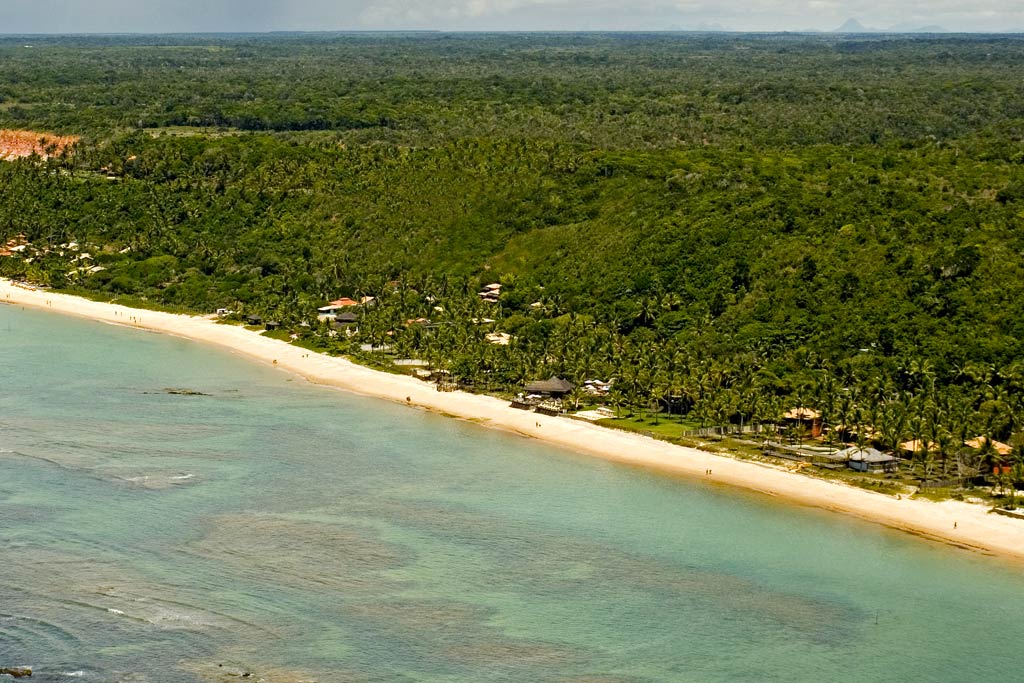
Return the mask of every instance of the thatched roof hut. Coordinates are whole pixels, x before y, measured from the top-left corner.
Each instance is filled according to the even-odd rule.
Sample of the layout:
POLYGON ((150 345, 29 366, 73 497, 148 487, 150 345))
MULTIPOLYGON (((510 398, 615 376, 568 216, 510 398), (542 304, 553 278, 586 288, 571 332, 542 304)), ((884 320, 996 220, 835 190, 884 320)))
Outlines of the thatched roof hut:
POLYGON ((939 446, 935 442, 927 441, 927 442, 914 439, 900 443, 900 449, 906 452, 913 453, 917 453, 926 450, 932 452, 936 452, 939 450, 939 446))
POLYGON ((819 411, 805 407, 796 407, 787 411, 784 415, 784 419, 794 421, 811 421, 821 419, 821 414, 819 411))
MULTIPOLYGON (((993 448, 999 455, 1004 456, 1010 455, 1013 450, 1012 446, 1005 443, 994 440, 991 440, 991 444, 993 448)), ((979 436, 965 441, 965 445, 971 448, 979 450, 983 448, 987 437, 979 436)))
POLYGON ((359 319, 357 314, 352 312, 344 312, 336 315, 334 319, 334 323, 340 325, 349 325, 357 323, 359 319))
POLYGON ((535 381, 527 384, 525 388, 528 393, 545 395, 558 396, 564 395, 569 393, 573 390, 574 385, 566 380, 553 376, 547 380, 535 381))

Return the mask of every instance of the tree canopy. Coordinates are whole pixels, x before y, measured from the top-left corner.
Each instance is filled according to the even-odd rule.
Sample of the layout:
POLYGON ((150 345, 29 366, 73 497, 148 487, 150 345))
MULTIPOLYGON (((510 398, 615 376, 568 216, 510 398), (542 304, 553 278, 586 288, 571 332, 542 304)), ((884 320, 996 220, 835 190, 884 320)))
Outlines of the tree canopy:
POLYGON ((944 429, 958 421, 1004 439, 1015 433, 1021 404, 1024 279, 1024 40, 1001 36, 861 37, 753 35, 358 35, 93 37, 1 39, 0 126, 82 137, 73 152, 0 163, 0 244, 21 234, 33 245, 33 258, 0 258, 0 273, 105 296, 123 295, 207 312, 225 306, 270 315, 292 327, 315 320, 315 308, 340 295, 372 294, 382 301, 361 325, 361 335, 383 342, 385 336, 499 388, 558 373, 577 383, 589 376, 616 377, 632 396, 679 397, 683 407, 728 419, 768 412, 789 401, 827 402, 835 413, 846 395, 877 415, 898 397, 907 415, 943 414, 944 429), (469 320, 487 315, 515 340, 507 348, 489 344, 469 320), (492 280, 504 284, 499 304, 482 303, 474 292, 492 280), (404 322, 418 317, 450 323, 431 335, 404 322))

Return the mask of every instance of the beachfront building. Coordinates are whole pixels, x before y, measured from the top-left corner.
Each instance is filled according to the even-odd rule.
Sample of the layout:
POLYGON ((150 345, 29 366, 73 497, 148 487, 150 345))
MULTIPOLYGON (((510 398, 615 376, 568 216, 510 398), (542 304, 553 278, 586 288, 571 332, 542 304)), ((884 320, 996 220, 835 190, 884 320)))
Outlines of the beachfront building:
POLYGON ((898 471, 899 458, 879 451, 873 448, 867 448, 851 447, 835 454, 836 457, 844 458, 851 469, 861 472, 876 473, 890 473, 898 471))
POLYGON ((337 329, 347 329, 358 323, 358 315, 351 311, 345 311, 334 315, 331 319, 332 325, 337 329))
POLYGON ((0 245, 0 257, 5 257, 15 255, 13 254, 24 252, 27 248, 29 244, 24 234, 20 234, 15 237, 10 239, 4 244, 0 245))
POLYGON ((992 459, 992 474, 997 475, 1011 473, 1013 467, 1009 457, 1013 451, 1013 447, 1008 444, 998 441, 990 439, 984 436, 978 436, 964 442, 964 445, 977 451, 981 451, 988 446, 995 452, 996 457, 992 459))
POLYGON ((900 443, 899 449, 910 454, 924 453, 925 451, 930 452, 938 452, 939 448, 937 443, 929 441, 927 442, 915 439, 900 443))
POLYGON ((786 412, 783 417, 786 426, 792 428, 804 428, 812 438, 818 438, 822 432, 822 423, 821 414, 819 411, 804 407, 795 407, 786 412))
POLYGON ((588 395, 595 396, 606 396, 609 392, 611 388, 611 381, 607 382, 597 379, 587 379, 584 383, 583 389, 588 395))
POLYGON ((547 380, 535 381, 526 385, 525 389, 527 393, 556 398, 562 397, 570 393, 575 388, 573 384, 564 379, 553 376, 547 380))
POLYGON ((340 312, 346 309, 361 305, 356 301, 347 297, 343 297, 333 301, 322 307, 318 308, 318 319, 322 321, 325 320, 334 320, 340 312))
POLYGON ((322 321, 326 320, 331 321, 335 320, 342 311, 351 310, 360 307, 366 307, 374 305, 376 300, 373 296, 364 296, 357 300, 346 297, 342 297, 336 300, 330 302, 325 306, 318 308, 318 319, 322 321))

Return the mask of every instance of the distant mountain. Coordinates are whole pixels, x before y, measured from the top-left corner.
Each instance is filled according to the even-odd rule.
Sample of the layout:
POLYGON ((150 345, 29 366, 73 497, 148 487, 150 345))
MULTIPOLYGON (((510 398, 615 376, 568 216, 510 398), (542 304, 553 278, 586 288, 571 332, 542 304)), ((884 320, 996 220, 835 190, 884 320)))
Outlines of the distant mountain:
POLYGON ((901 23, 890 27, 887 32, 898 33, 948 33, 950 30, 938 25, 929 25, 921 26, 909 23, 901 23))
POLYGON ((849 18, 839 27, 832 32, 839 33, 872 33, 879 32, 878 29, 866 27, 854 18, 849 18))
POLYGON ((716 22, 700 22, 696 27, 696 31, 719 32, 731 32, 735 30, 716 22))
POLYGON ((886 29, 881 29, 865 26, 855 18, 849 18, 843 25, 833 30, 834 33, 846 33, 850 34, 873 33, 947 33, 949 31, 943 27, 936 25, 931 25, 921 26, 909 23, 902 23, 894 25, 886 29))

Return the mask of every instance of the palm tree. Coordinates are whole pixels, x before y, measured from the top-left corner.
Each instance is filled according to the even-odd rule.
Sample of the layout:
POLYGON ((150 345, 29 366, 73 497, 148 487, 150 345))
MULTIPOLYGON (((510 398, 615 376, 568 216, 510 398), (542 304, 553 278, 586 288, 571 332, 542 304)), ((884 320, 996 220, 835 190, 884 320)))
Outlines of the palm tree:
POLYGON ((956 442, 953 436, 949 431, 944 429, 936 437, 936 443, 939 456, 941 460, 941 465, 942 475, 946 476, 948 472, 948 465, 949 457, 953 452, 956 442))
POLYGON ((991 438, 987 435, 982 438, 980 447, 977 454, 977 461, 980 469, 992 474, 1000 463, 1000 457, 991 438))

